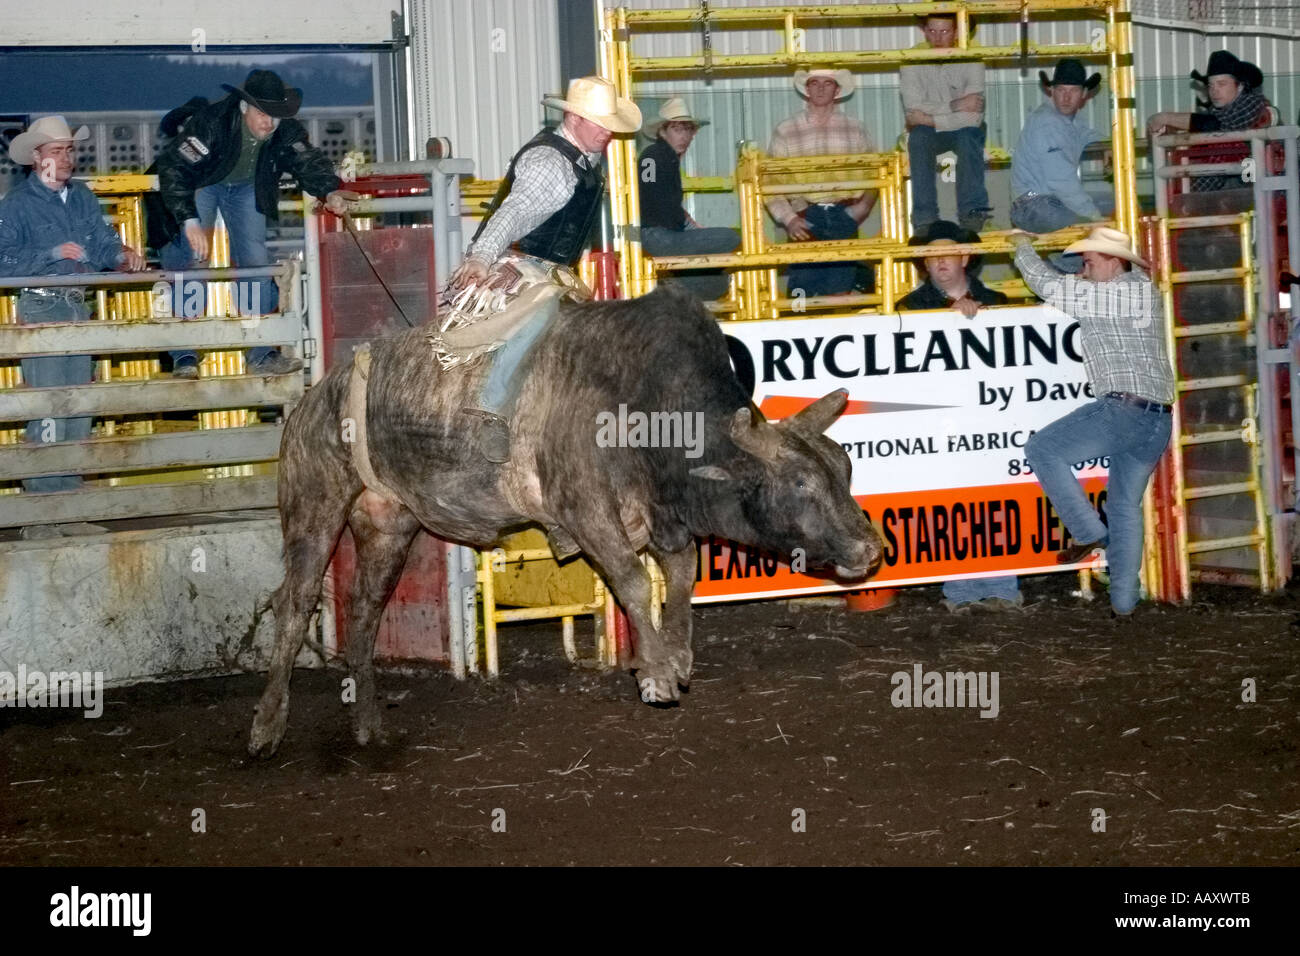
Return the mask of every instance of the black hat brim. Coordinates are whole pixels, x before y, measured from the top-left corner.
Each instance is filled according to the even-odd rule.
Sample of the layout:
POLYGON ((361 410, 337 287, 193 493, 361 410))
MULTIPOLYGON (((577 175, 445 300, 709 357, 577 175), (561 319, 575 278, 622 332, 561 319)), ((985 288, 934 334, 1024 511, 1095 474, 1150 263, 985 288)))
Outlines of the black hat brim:
POLYGON ((301 89, 285 87, 286 99, 282 101, 269 101, 255 97, 242 88, 228 84, 222 84, 222 88, 237 95, 251 105, 275 118, 289 118, 296 115, 301 105, 302 93, 301 89))
MULTIPOLYGON (((962 228, 954 223, 950 223, 952 228, 941 228, 939 234, 935 235, 929 230, 924 234, 911 236, 908 241, 908 245, 913 247, 926 246, 937 240, 946 239, 959 244, 966 245, 980 244, 982 240, 979 234, 962 228)), ((983 255, 971 254, 966 267, 966 273, 975 273, 983 263, 983 255)), ((948 222, 941 219, 939 222, 948 222)))
MULTIPOLYGON (((1093 74, 1085 80, 1081 87, 1088 91, 1093 91, 1097 89, 1101 81, 1101 75, 1099 72, 1093 74)), ((1057 84, 1043 71, 1039 71, 1040 84, 1045 87, 1050 88, 1057 84)), ((1071 85, 1062 83, 1061 85, 1071 85)))
MULTIPOLYGON (((1264 75, 1261 69, 1254 64, 1247 61, 1239 61, 1235 64, 1231 75, 1248 88, 1256 89, 1263 85, 1264 75)), ((1220 74, 1202 74, 1198 71, 1192 70, 1189 76, 1199 84, 1208 86, 1210 76, 1220 74)))

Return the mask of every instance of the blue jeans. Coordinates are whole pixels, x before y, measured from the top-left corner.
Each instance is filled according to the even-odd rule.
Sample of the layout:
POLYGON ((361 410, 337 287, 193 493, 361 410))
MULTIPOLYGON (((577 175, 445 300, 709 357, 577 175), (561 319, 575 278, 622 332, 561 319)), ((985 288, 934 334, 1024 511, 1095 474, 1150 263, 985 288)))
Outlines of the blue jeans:
POLYGON ((502 346, 488 355, 487 359, 491 364, 479 395, 479 408, 495 415, 505 415, 513 399, 515 391, 514 385, 515 373, 535 342, 558 312, 558 300, 551 298, 523 325, 508 338, 502 346))
MULTIPOLYGON (((257 209, 253 183, 211 185, 195 191, 195 202, 201 226, 206 230, 214 229, 218 209, 225 223, 230 243, 232 267, 249 268, 270 265, 272 261, 266 242, 266 218, 257 209)), ((278 289, 272 278, 241 280, 236 285, 237 307, 240 315, 263 315, 275 312, 278 305, 278 289)), ((166 271, 205 267, 206 263, 196 263, 183 231, 159 253, 161 265, 166 271)), ((177 289, 173 304, 173 314, 187 319, 206 315, 205 286, 204 292, 194 296, 184 296, 184 289, 177 289)), ((249 366, 255 366, 279 350, 264 346, 249 349, 245 358, 249 366)), ((179 350, 170 353, 174 363, 183 364, 198 361, 194 350, 179 350)))
POLYGON ((958 219, 963 220, 987 216, 989 210, 989 201, 985 183, 984 151, 986 135, 984 127, 970 127, 940 132, 929 126, 915 126, 908 132, 908 145, 912 190, 912 222, 914 231, 918 232, 940 217, 934 171, 937 156, 952 150, 956 155, 956 184, 958 219))
MULTIPOLYGON (((723 227, 691 228, 676 230, 659 227, 642 227, 641 242, 645 253, 651 256, 698 255, 733 252, 741 245, 741 238, 737 230, 723 227)), ((696 270, 698 271, 665 273, 663 277, 677 283, 704 301, 720 298, 728 293, 730 279, 723 270, 696 270)))
MULTIPOLYGON (((787 288, 792 298, 799 289, 805 297, 840 294, 852 291, 856 285, 869 285, 874 283, 874 270, 868 265, 852 262, 834 262, 791 265, 787 271, 787 288)), ((811 205, 803 213, 803 217, 815 240, 837 240, 858 238, 859 225, 843 206, 811 205)))
POLYGON ((998 576, 994 577, 955 580, 945 582, 942 591, 944 598, 957 605, 975 602, 994 597, 1001 598, 1014 602, 1021 598, 1017 576, 998 576))
MULTIPOLYGON (((25 385, 36 387, 47 387, 88 384, 93 381, 94 363, 90 355, 74 355, 22 359, 20 363, 25 385)), ((17 309, 19 321, 25 325, 59 322, 81 322, 89 320, 86 306, 61 298, 41 296, 25 291, 20 294, 17 309)), ((76 490, 84 485, 80 474, 23 479, 22 484, 25 492, 52 492, 76 490)), ((92 417, 53 419, 53 442, 85 440, 91 434, 92 417)), ((27 421, 25 432, 26 441, 35 444, 49 439, 43 420, 27 421)))
POLYGON ((1011 222, 1014 227, 1036 234, 1052 232, 1074 225, 1084 220, 1055 195, 1040 194, 1032 196, 1022 196, 1013 202, 1010 215, 1011 222))
POLYGON ((1170 440, 1171 415, 1142 409, 1113 398, 1102 397, 1049 424, 1029 438, 1024 452, 1046 494, 1076 543, 1105 542, 1110 572, 1110 601, 1116 613, 1129 614, 1139 601, 1143 532, 1142 498, 1149 479, 1170 440), (1091 504, 1071 469, 1071 463, 1108 455, 1110 460, 1106 505, 1108 527, 1091 504))

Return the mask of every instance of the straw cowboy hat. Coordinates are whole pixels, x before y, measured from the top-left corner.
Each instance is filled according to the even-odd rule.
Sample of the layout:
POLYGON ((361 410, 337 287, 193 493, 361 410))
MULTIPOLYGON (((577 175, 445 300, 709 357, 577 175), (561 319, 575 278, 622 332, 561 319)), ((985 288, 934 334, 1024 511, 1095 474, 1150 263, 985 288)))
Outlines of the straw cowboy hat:
POLYGON ((1053 72, 1053 76, 1049 79, 1044 71, 1039 71, 1040 84, 1048 88, 1058 85, 1075 85, 1080 86, 1089 91, 1096 89, 1101 81, 1101 74, 1097 72, 1088 77, 1084 67, 1080 60, 1071 58, 1065 58, 1057 62, 1053 72))
POLYGON ((9 158, 18 165, 33 165, 33 150, 48 143, 59 141, 79 142, 88 139, 90 135, 88 127, 82 126, 74 134, 62 115, 42 117, 33 122, 27 130, 14 138, 9 145, 9 158))
POLYGON ((1093 251, 1127 260, 1147 270, 1151 268, 1148 262, 1132 251, 1130 237, 1124 232, 1107 227, 1101 226, 1092 229, 1088 237, 1073 243, 1064 250, 1066 254, 1093 251))
POLYGON ((1202 84, 1208 84, 1209 78, 1216 75, 1230 75, 1249 90, 1260 87, 1264 80, 1264 75, 1258 66, 1247 61, 1242 61, 1228 50, 1217 50, 1210 55, 1207 67, 1204 75, 1194 70, 1190 73, 1191 78, 1202 84))
POLYGON ((646 134, 652 138, 657 136, 662 126, 669 122, 684 122, 692 124, 698 128, 709 124, 709 120, 694 116, 684 98, 678 96, 667 99, 659 111, 657 119, 646 124, 645 129, 646 134))
POLYGON ((631 133, 640 128, 642 123, 642 115, 638 107, 629 99, 617 96, 613 83, 599 77, 589 76, 571 80, 565 98, 547 96, 541 101, 545 105, 577 115, 613 133, 631 133))
POLYGON ((804 70, 800 69, 795 72, 793 78, 794 86, 801 96, 807 97, 806 84, 810 78, 823 77, 833 79, 839 87, 835 100, 840 101, 851 95, 855 88, 854 76, 850 71, 843 69, 822 69, 804 70))
POLYGON ((264 70, 252 70, 241 87, 222 84, 223 89, 234 93, 254 107, 274 118, 287 118, 296 115, 301 105, 302 89, 286 87, 282 79, 274 71, 264 70))

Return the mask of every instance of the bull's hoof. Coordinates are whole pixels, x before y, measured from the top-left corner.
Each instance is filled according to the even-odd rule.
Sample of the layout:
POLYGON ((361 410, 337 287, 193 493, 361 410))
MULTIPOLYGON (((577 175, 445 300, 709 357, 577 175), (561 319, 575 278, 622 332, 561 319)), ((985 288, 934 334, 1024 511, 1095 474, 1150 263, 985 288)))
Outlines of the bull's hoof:
POLYGON ((388 742, 388 737, 382 727, 380 718, 376 712, 373 718, 359 719, 354 722, 354 739, 359 746, 385 746, 388 742))
POLYGON ((264 720, 260 708, 253 721, 248 748, 249 756, 260 759, 268 759, 274 755, 285 733, 287 722, 287 709, 281 708, 274 719, 264 720))
POLYGON ((651 706, 664 707, 670 707, 679 705, 680 690, 675 675, 665 676, 657 676, 638 673, 637 682, 640 699, 651 706))
POLYGON ((691 673, 693 666, 693 654, 691 650, 687 649, 674 654, 670 657, 669 662, 678 683, 682 688, 689 688, 691 673))

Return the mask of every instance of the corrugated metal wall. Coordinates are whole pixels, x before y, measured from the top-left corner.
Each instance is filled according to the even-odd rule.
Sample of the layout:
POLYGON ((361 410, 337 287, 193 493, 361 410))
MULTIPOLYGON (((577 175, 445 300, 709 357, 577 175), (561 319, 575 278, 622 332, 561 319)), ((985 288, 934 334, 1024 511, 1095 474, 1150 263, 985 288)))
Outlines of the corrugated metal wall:
POLYGON ((543 114, 541 96, 561 91, 556 0, 408 0, 408 21, 412 34, 412 125, 416 155, 423 155, 423 144, 430 135, 450 138, 455 155, 474 159, 479 178, 500 178, 512 153, 539 129, 543 114))
MULTIPOLYGON (((1269 77, 1265 89, 1286 122, 1293 121, 1300 106, 1300 40, 1269 37, 1206 35, 1193 31, 1139 24, 1135 28, 1139 113, 1144 116, 1162 109, 1191 110, 1193 93, 1187 76, 1192 69, 1203 70, 1210 51, 1224 47, 1259 65, 1269 77)), ((647 99, 678 88, 704 100, 721 115, 715 135, 723 131, 763 141, 776 121, 801 107, 785 75, 716 79, 712 83, 651 80, 637 85, 647 99), (745 98, 747 121, 730 116, 737 108, 725 95, 737 92, 779 91, 785 94, 766 104, 758 94, 745 98)), ((990 142, 1012 147, 1024 114, 1041 102, 1036 65, 1023 77, 1018 67, 988 69, 990 142)), ((861 119, 879 143, 892 143, 901 131, 901 108, 897 99, 897 73, 891 70, 857 74, 862 89, 844 108, 861 119)), ((920 32, 913 26, 818 28, 815 21, 806 23, 808 49, 813 52, 909 47, 921 40, 920 32)), ((776 31, 715 29, 711 36, 717 54, 775 52, 781 48, 781 35, 776 31)), ((639 56, 680 56, 701 50, 701 34, 690 32, 633 35, 633 53, 639 56)), ((1036 22, 1030 36, 1039 43, 1089 43, 1101 21, 1036 22)), ((983 24, 976 32, 977 40, 990 45, 1014 44, 1018 39, 1018 25, 1004 22, 983 24)), ((623 0, 628 9, 698 8, 696 0, 623 0)), ((1091 105, 1088 120, 1101 130, 1110 126, 1105 100, 1101 96, 1091 105)), ((711 7, 783 6, 786 0, 712 0, 711 7)))
MULTIPOLYGON (((1188 75, 1193 68, 1203 72, 1210 51, 1225 47, 1261 66, 1269 77, 1264 91, 1279 108, 1284 122, 1294 122, 1300 101, 1300 40, 1232 35, 1224 37, 1139 23, 1135 28, 1138 113, 1143 118, 1159 110, 1191 111, 1194 93, 1188 75)), ((637 101, 647 115, 654 116, 662 99, 674 91, 688 96, 697 112, 712 120, 686 155, 685 170, 692 175, 730 175, 734 167, 737 140, 751 140, 765 146, 776 123, 803 107, 786 73, 705 80, 652 80, 636 83, 637 101)), ((1044 100, 1037 78, 1038 70, 1049 65, 1035 63, 1023 76, 1018 66, 988 68, 987 115, 989 145, 1014 149, 1025 115, 1044 100)), ((896 69, 856 73, 859 89, 842 107, 861 120, 875 143, 887 149, 897 142, 903 130, 896 69)), ((923 39, 915 25, 842 27, 832 29, 814 20, 805 22, 807 48, 812 52, 910 47, 923 39)), ((711 37, 715 54, 778 52, 784 40, 778 30, 724 29, 714 26, 711 37)), ((681 56, 700 52, 703 43, 699 30, 670 33, 633 33, 632 49, 635 56, 681 56)), ((1034 43, 1090 43, 1102 21, 1035 22, 1030 31, 1034 43)), ((697 196, 693 213, 703 221, 730 222, 735 216, 733 197, 697 196)), ((1019 41, 1018 24, 989 22, 977 28, 976 39, 986 45, 1013 45, 1019 41)), ((1110 127, 1109 98, 1104 91, 1084 108, 1083 118, 1107 137, 1110 127)), ((607 0, 606 5, 642 9, 698 9, 698 0, 607 0)), ((711 0, 711 7, 784 6, 788 0, 711 0)), ((822 5, 839 5, 853 0, 830 0, 822 5)), ((1105 76, 1108 71, 1100 61, 1096 67, 1105 76)))

